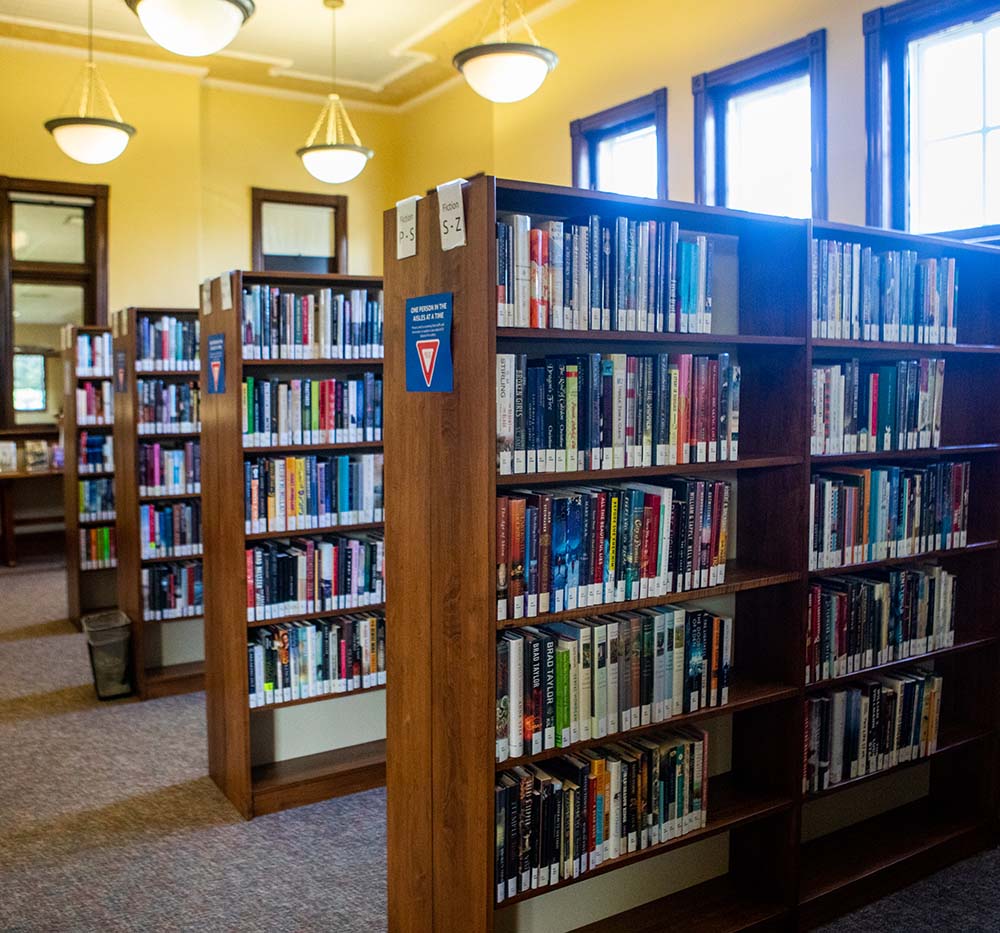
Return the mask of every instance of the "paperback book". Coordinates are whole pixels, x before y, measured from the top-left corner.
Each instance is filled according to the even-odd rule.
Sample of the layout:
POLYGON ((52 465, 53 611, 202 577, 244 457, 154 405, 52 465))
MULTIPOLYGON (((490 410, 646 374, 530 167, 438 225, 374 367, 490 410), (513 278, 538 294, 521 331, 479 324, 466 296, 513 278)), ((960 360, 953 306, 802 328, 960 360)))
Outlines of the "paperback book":
POLYGON ((201 429, 200 414, 200 389, 197 381, 179 381, 175 379, 139 378, 137 382, 136 427, 138 434, 175 433, 199 433, 201 429))
POLYGON ((204 613, 202 566, 200 559, 174 562, 151 564, 143 567, 141 572, 142 599, 144 620, 161 621, 200 617, 204 613))

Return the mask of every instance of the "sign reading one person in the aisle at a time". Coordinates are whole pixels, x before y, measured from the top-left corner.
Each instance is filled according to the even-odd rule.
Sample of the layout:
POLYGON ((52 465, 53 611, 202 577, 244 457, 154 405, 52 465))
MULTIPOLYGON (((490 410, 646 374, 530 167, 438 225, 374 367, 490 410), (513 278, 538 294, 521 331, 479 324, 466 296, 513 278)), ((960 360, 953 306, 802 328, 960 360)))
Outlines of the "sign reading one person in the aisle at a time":
POLYGON ((410 392, 450 392, 453 388, 453 375, 451 345, 451 333, 453 302, 451 292, 411 298, 406 299, 406 389, 410 392))

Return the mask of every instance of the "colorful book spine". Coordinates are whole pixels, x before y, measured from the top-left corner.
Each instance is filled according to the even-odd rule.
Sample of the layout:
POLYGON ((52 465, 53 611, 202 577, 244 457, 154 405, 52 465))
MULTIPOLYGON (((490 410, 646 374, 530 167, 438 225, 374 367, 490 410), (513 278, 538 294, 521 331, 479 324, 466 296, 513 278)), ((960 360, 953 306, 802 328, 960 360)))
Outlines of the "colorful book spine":
POLYGON ((136 383, 136 428, 139 435, 163 433, 199 433, 201 428, 200 415, 200 389, 197 381, 182 381, 151 378, 139 378, 136 383))
POLYGON ((166 314, 138 314, 136 322, 136 372, 198 372, 200 368, 199 350, 200 342, 200 324, 196 315, 180 316, 166 314))
POLYGON ((93 570, 113 568, 117 565, 117 553, 115 531, 114 526, 95 526, 79 529, 80 559, 80 570, 93 570))
POLYGON ((141 571, 143 618, 150 621, 160 621, 199 617, 204 613, 202 566, 201 561, 179 561, 146 565, 141 571))
POLYGON ((139 526, 142 559, 152 559, 164 557, 187 557, 200 556, 202 552, 202 536, 201 503, 195 500, 181 502, 153 504, 139 504, 139 526))

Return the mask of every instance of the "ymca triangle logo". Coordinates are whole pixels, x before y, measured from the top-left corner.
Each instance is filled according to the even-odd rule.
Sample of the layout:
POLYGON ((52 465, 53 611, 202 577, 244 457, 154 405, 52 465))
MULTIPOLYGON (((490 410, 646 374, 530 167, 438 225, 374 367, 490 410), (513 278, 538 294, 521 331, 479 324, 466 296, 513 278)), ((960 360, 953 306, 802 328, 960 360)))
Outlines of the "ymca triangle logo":
POLYGON ((440 340, 436 338, 434 339, 419 340, 415 342, 425 383, 429 388, 433 377, 440 344, 440 340))
POLYGON ((214 388, 219 389, 219 379, 221 367, 221 361, 212 361, 210 365, 212 373, 214 388))

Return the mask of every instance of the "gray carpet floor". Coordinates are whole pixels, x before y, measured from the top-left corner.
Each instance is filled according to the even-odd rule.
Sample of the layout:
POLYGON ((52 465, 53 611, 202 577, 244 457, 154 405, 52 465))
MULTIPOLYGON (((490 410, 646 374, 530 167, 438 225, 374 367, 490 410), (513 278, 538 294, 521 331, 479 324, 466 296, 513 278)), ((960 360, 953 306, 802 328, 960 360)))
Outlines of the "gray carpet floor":
MULTIPOLYGON (((0 930, 12 933, 154 933, 235 931, 277 933, 377 933, 385 929, 385 792, 374 791, 243 822, 207 776, 203 694, 149 701, 98 702, 94 697, 84 638, 65 620, 65 577, 58 564, 29 563, 14 570, 0 568, 0 930)), ((1000 929, 1000 852, 992 850, 823 928, 830 933, 877 931, 994 931, 1000 929)))

